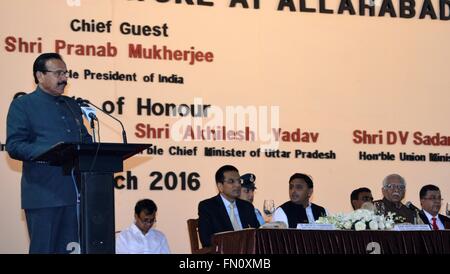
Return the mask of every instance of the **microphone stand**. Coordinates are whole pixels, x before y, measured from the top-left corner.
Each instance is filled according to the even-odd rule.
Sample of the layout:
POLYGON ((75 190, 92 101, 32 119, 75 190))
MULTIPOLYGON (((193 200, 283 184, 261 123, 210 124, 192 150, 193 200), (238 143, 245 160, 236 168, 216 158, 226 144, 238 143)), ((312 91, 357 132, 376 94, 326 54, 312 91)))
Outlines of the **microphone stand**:
POLYGON ((96 142, 95 127, 94 119, 91 118, 90 121, 90 126, 92 130, 93 136, 92 136, 94 144, 96 142))
POLYGON ((83 100, 87 103, 93 106, 97 109, 104 113, 115 120, 120 124, 122 129, 122 133, 123 143, 126 144, 127 144, 127 138, 125 130, 123 125, 121 121, 113 116, 106 112, 102 109, 91 102, 87 100, 83 100))

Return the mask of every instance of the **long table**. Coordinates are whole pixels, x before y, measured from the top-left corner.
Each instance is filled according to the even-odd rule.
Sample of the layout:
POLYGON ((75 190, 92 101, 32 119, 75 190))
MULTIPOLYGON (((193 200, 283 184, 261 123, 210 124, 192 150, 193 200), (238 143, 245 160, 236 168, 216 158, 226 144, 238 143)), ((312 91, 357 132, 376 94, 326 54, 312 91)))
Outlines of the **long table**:
POLYGON ((246 229, 239 231, 220 233, 213 236, 214 249, 221 254, 450 254, 450 230, 440 231, 353 231, 336 230, 334 231, 312 230, 284 229, 246 229))

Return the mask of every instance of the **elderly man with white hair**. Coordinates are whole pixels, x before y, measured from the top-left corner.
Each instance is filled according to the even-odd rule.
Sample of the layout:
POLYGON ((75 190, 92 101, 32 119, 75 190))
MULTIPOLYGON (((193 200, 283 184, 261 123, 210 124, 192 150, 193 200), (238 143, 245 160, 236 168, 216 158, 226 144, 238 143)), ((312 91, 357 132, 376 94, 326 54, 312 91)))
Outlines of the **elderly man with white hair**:
POLYGON ((414 223, 415 216, 416 216, 415 212, 407 207, 401 202, 405 196, 406 188, 406 183, 403 177, 397 174, 390 174, 384 178, 383 183, 382 189, 383 199, 374 202, 374 203, 378 209, 382 209, 383 213, 386 214, 389 212, 395 213, 399 217, 403 217, 403 221, 409 223, 414 223))

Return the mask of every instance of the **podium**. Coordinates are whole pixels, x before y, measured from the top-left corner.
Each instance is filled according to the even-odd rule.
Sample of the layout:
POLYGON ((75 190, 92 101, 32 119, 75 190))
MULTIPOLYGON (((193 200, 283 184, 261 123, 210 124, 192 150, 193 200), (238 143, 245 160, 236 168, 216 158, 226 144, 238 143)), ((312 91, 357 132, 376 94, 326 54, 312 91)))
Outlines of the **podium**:
POLYGON ((34 159, 34 161, 45 162, 51 165, 62 167, 64 174, 73 176, 77 184, 80 196, 80 212, 79 216, 80 246, 82 254, 115 254, 115 225, 114 202, 114 173, 123 171, 123 161, 148 148, 150 144, 92 143, 88 144, 72 143, 58 143, 34 159))

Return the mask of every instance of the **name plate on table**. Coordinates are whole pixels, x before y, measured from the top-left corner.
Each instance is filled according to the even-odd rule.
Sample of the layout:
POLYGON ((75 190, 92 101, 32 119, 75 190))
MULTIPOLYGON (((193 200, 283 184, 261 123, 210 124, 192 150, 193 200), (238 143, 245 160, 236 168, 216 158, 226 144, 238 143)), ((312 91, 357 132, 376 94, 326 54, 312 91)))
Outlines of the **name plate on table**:
POLYGON ((395 225, 394 228, 395 231, 430 231, 431 229, 429 225, 423 224, 418 225, 404 224, 398 224, 400 225, 395 225))
POLYGON ((285 223, 281 221, 275 221, 277 222, 272 222, 266 223, 260 226, 260 228, 277 229, 286 229, 287 227, 286 223, 285 223))
POLYGON ((306 230, 336 230, 336 228, 334 224, 308 224, 301 223, 297 224, 297 229, 306 230))

